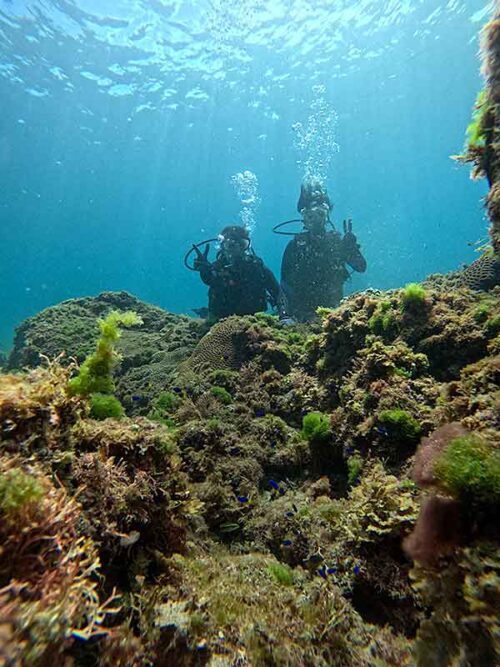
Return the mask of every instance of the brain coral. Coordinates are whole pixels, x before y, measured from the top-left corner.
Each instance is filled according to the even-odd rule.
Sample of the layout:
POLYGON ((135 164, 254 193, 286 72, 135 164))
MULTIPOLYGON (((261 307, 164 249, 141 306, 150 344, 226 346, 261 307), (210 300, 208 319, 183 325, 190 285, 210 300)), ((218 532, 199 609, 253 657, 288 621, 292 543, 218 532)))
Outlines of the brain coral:
POLYGON ((483 255, 476 260, 471 264, 465 268, 461 274, 461 278, 464 284, 471 289, 476 290, 486 290, 490 289, 499 283, 500 273, 500 261, 494 255, 483 255))
POLYGON ((191 355, 179 368, 181 374, 187 372, 198 372, 204 370, 233 369, 238 370, 252 355, 248 345, 249 341, 249 324, 243 317, 231 316, 217 323, 211 329, 199 342, 191 355))

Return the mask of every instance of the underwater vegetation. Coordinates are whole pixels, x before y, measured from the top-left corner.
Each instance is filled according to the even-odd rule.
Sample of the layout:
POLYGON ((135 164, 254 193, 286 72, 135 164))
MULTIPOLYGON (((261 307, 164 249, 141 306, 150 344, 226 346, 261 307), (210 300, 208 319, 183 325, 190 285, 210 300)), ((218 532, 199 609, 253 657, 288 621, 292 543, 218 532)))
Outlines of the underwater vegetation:
MULTIPOLYGON (((153 391, 144 406, 147 416, 137 415, 137 400, 124 401, 114 416, 94 420, 88 400, 113 399, 112 388, 122 380, 115 314, 105 341, 77 367, 46 360, 29 371, 0 375, 0 507, 12 532, 6 543, 16 539, 20 513, 30 508, 29 523, 46 511, 46 497, 71 506, 75 558, 94 565, 78 582, 71 606, 45 589, 27 602, 14 582, 33 575, 13 551, 6 561, 0 551, 0 570, 8 595, 0 600, 1 618, 9 617, 8 652, 24 651, 26 665, 43 665, 71 658, 76 665, 234 664, 238 659, 254 665, 425 665, 437 650, 450 667, 458 654, 471 656, 471 664, 495 664, 498 650, 493 609, 497 606, 498 541, 495 514, 498 503, 498 462, 497 411, 500 343, 494 323, 500 300, 498 288, 483 293, 425 285, 424 308, 404 308, 405 289, 352 295, 335 310, 325 311, 322 326, 281 328, 274 318, 234 317, 218 323, 153 391), (391 317, 390 327, 373 326, 378 314, 391 317), (74 392, 83 376, 87 396, 74 392), (45 626, 45 608, 54 621, 45 626)), ((62 545, 65 538, 58 523, 52 533, 62 545)), ((156 361, 137 366, 146 377, 156 361)), ((133 332, 139 341, 143 326, 133 332)), ((21 346, 12 355, 24 356, 21 346)))
POLYGON ((486 88, 469 136, 491 185, 488 202, 493 250, 462 272, 387 291, 367 290, 344 299, 337 309, 320 309, 321 323, 281 326, 276 317, 262 314, 224 319, 208 330, 207 324, 152 307, 123 292, 67 301, 39 313, 19 327, 14 347, 0 374, 0 665, 12 667, 195 667, 390 667, 493 667, 500 663, 500 565, 498 513, 500 490, 498 415, 500 372, 500 288, 494 278, 499 237, 498 124, 484 117, 498 118, 500 56, 498 11, 483 37, 486 88))
POLYGON ((99 321, 100 336, 97 342, 96 351, 85 359, 81 366, 77 375, 69 381, 68 388, 70 395, 78 395, 90 397, 90 414, 93 418, 102 419, 109 417, 120 418, 124 413, 123 407, 118 399, 112 395, 115 390, 115 384, 112 377, 112 371, 117 362, 117 355, 114 348, 116 342, 120 336, 118 325, 132 326, 142 324, 140 317, 133 311, 126 311, 121 313, 117 311, 111 311, 105 318, 99 321))

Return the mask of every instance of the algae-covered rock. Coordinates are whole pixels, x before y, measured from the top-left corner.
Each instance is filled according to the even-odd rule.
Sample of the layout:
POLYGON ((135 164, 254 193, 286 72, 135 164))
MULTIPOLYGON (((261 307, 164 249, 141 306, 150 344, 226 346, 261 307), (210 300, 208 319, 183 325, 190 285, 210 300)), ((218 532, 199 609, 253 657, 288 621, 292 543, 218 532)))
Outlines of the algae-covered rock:
MULTIPOLYGON (((37 484, 21 477, 33 465, 37 478, 51 480, 78 509, 77 534, 100 563, 97 596, 104 601, 117 589, 121 610, 118 616, 99 616, 101 637, 63 645, 76 667, 91 665, 293 665, 330 666, 414 664, 413 651, 422 664, 443 642, 456 641, 460 654, 444 648, 442 666, 453 665, 459 655, 488 658, 495 652, 491 619, 493 564, 475 569, 474 558, 484 562, 480 545, 488 542, 489 563, 494 563, 496 496, 484 491, 496 483, 484 464, 495 459, 498 410, 498 289, 483 295, 462 289, 451 291, 429 287, 357 294, 325 314, 322 332, 316 326, 282 327, 275 318, 260 315, 227 318, 200 340, 200 325, 126 299, 107 304, 97 315, 102 320, 112 309, 135 309, 145 325, 122 331, 120 363, 107 374, 129 414, 143 412, 148 416, 90 419, 92 395, 75 396, 72 388, 81 374, 75 362, 41 359, 41 365, 27 372, 0 375, 0 461, 16 454, 14 485, 4 499, 5 507, 39 497, 37 484), (421 451, 440 450, 444 434, 473 434, 473 446, 435 470, 425 453, 425 474, 431 480, 421 492, 408 474, 421 437, 421 451), (412 559, 423 569, 424 590, 410 584, 412 559), (467 635, 469 626, 477 628, 481 640, 476 651, 467 635), (440 569, 442 561, 454 573, 447 596, 447 569, 440 569)), ((12 626, 8 641, 15 651, 44 624, 39 606, 30 618, 12 626)), ((6 575, 12 595, 6 611, 19 607, 24 599, 6 575)), ((68 623, 83 628, 78 609, 70 608, 68 623)), ((88 351, 94 351, 99 328, 94 318, 88 351)))
POLYGON ((129 414, 146 411, 151 399, 168 385, 179 362, 188 356, 203 333, 204 325, 200 320, 170 313, 158 307, 143 302, 126 292, 105 292, 96 297, 72 299, 46 309, 26 321, 17 328, 13 349, 8 359, 8 368, 12 370, 38 366, 44 356, 52 359, 64 353, 62 361, 74 358, 80 363, 94 350, 99 334, 97 319, 105 317, 112 310, 121 312, 134 311, 142 321, 142 325, 134 329, 125 329, 116 347, 121 359, 115 370, 116 394, 129 414))
POLYGON ((46 476, 38 465, 3 454, 0 458, 0 604, 1 631, 0 636, 0 664, 31 666, 65 664, 78 641, 99 635, 107 611, 112 611, 111 605, 102 603, 99 598, 98 579, 99 560, 95 546, 90 539, 79 535, 79 522, 83 516, 80 506, 46 476))

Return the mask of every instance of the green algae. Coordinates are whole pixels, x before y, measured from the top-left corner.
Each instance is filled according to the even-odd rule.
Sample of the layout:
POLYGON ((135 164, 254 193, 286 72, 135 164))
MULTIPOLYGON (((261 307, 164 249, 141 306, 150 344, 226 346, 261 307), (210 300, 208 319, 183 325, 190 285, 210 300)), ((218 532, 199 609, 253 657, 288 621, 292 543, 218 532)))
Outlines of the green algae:
POLYGON ((213 386, 209 389, 212 396, 213 396, 224 405, 230 405, 233 401, 231 394, 224 387, 218 386, 213 386))
POLYGON ((427 292, 419 283, 409 283, 403 290, 401 296, 401 303, 404 311, 418 311, 422 309, 426 302, 427 292))
POLYGON ((311 412, 303 417, 302 424, 302 429, 301 433, 304 439, 305 439, 312 443, 321 443, 326 441, 330 438, 331 434, 330 420, 328 415, 318 412, 311 412))
POLYGON ((19 512, 26 504, 35 503, 43 497, 44 491, 42 487, 35 477, 22 471, 20 468, 13 468, 1 474, 0 475, 0 509, 5 516, 12 516, 19 512))
POLYGON ((412 415, 406 411, 401 409, 382 410, 378 416, 378 422, 388 430, 390 435, 399 438, 411 440, 415 440, 420 436, 422 428, 416 419, 412 415))
POLYGON ((125 414, 124 408, 118 399, 114 396, 108 394, 92 393, 90 396, 90 416, 95 419, 100 420, 108 418, 122 418, 125 414))
POLYGON ((119 325, 130 326, 141 324, 142 320, 136 313, 129 311, 121 313, 117 311, 112 311, 103 319, 99 320, 100 337, 97 342, 95 352, 88 357, 80 367, 78 375, 69 381, 68 390, 71 395, 80 395, 87 396, 94 393, 111 394, 115 389, 115 385, 111 375, 117 359, 114 347, 120 336, 119 325))
POLYGON ((491 105, 488 99, 487 92, 484 88, 477 95, 472 115, 472 119, 466 130, 466 134, 465 151, 475 150, 484 148, 486 140, 486 134, 488 130, 486 119, 491 108, 491 105))
POLYGON ((274 580, 278 583, 284 586, 292 586, 294 583, 294 579, 293 570, 289 566, 276 562, 278 563, 272 563, 267 567, 274 580))
POLYGON ((348 476, 348 482, 349 486, 353 486, 359 479, 361 472, 363 468, 364 460, 360 455, 355 455, 350 456, 347 460, 348 476))
POLYGON ((493 449, 485 440, 473 434, 457 438, 451 441, 435 464, 434 473, 441 487, 447 492, 465 502, 469 502, 495 506, 500 502, 500 451, 493 449))

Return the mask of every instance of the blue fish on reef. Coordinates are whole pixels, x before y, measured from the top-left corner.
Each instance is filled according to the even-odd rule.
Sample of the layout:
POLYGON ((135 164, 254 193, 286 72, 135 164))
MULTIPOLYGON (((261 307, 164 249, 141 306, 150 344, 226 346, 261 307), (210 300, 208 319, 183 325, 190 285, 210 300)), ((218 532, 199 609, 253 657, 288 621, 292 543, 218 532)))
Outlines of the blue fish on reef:
POLYGON ((182 388, 178 387, 173 387, 173 391, 178 394, 182 393, 182 388))
POLYGON ((249 499, 248 498, 247 496, 237 496, 237 498, 238 502, 243 503, 247 503, 249 499))
POLYGON ((264 408, 255 408, 254 412, 255 416, 260 418, 265 416, 266 414, 266 412, 264 408))
POLYGON ((286 539, 282 541, 282 546, 291 546, 293 543, 291 539, 286 539))
POLYGON ((269 482, 268 482, 271 487, 276 490, 279 490, 280 488, 279 484, 273 479, 270 479, 269 482))
POLYGON ((135 402, 139 401, 143 399, 143 397, 139 395, 132 395, 131 398, 131 400, 135 402))
POLYGON ((382 426, 378 426, 374 428, 380 435, 387 436, 389 435, 389 433, 386 427, 382 426))

